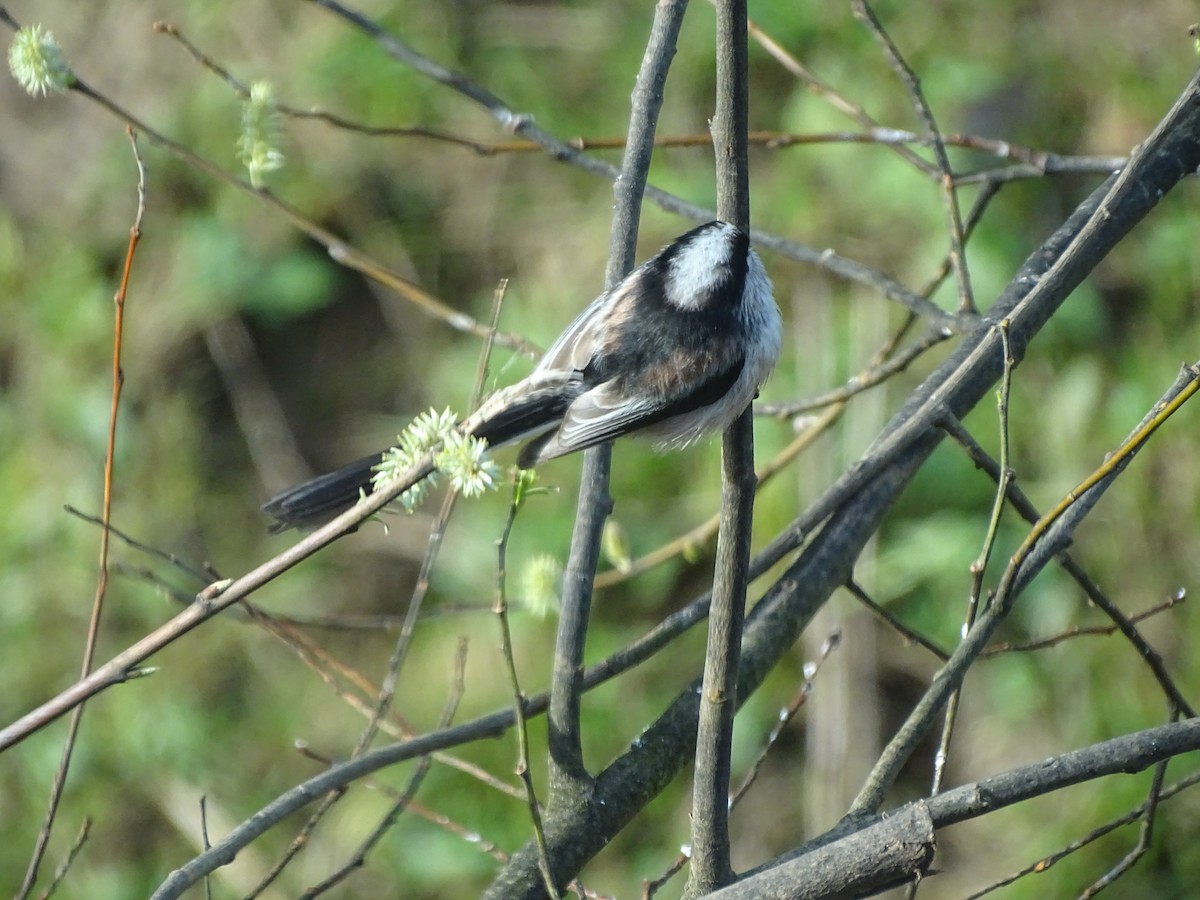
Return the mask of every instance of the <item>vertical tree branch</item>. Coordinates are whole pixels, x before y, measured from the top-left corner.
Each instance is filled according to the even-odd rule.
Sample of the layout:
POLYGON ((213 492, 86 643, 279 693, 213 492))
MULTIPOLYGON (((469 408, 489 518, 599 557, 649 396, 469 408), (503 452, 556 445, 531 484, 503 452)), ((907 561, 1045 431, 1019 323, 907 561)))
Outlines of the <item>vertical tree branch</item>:
MULTIPOLYGON (((603 525, 613 506, 608 491, 611 448, 607 445, 585 452, 579 500, 564 582, 548 717, 551 793, 549 802, 552 808, 586 799, 590 779, 583 761, 580 725, 584 644, 603 525)), ((659 0, 633 95, 629 130, 621 172, 614 185, 615 203, 605 289, 618 283, 633 267, 640 211, 666 79, 688 0, 659 0)))
POLYGON ((711 126, 716 162, 717 211, 720 218, 748 230, 750 215, 748 161, 747 21, 745 0, 717 0, 716 108, 711 126))
POLYGON ((585 452, 578 500, 567 564, 563 578, 563 591, 554 656, 548 724, 550 804, 570 803, 586 795, 590 776, 583 761, 580 725, 583 662, 594 575, 597 568, 603 524, 613 508, 609 489, 611 445, 605 444, 585 452))
MULTIPOLYGON (((737 680, 748 580, 755 477, 752 415, 749 406, 724 433, 722 460, 722 507, 698 728, 692 814, 692 866, 684 897, 697 897, 730 882, 734 874, 730 863, 728 830, 730 762, 734 715, 737 707, 737 680)), ((717 67, 716 110, 712 125, 716 165, 718 216, 747 230, 749 226, 749 184, 747 158, 747 17, 745 0, 717 0, 717 67)))

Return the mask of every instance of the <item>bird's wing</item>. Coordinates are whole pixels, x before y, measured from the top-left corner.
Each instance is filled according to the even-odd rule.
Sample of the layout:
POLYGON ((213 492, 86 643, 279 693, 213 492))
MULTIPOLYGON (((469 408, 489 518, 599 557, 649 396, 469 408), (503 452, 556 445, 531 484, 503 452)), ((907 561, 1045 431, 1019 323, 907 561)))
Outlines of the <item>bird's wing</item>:
POLYGON ((539 362, 534 372, 561 370, 582 372, 602 350, 609 332, 620 328, 631 318, 635 301, 639 293, 643 270, 637 269, 611 290, 594 299, 564 330, 539 362))
POLYGON ((744 358, 738 357, 716 371, 685 394, 663 397, 630 384, 630 380, 604 382, 580 394, 566 409, 559 428, 526 446, 520 455, 519 464, 525 468, 553 458, 597 445, 677 416, 681 416, 717 402, 727 393, 740 376, 744 365, 744 358))
POLYGON ((601 349, 613 305, 625 292, 623 284, 614 291, 603 294, 590 303, 566 328, 547 351, 529 376, 516 384, 495 393, 462 425, 467 432, 486 439, 494 447, 539 435, 556 426, 569 406, 585 389, 584 371, 601 349))
POLYGON ((497 447, 538 435, 558 425, 569 405, 583 391, 582 374, 571 370, 536 371, 516 384, 503 389, 489 397, 474 414, 463 423, 463 431, 488 441, 489 446, 497 447))

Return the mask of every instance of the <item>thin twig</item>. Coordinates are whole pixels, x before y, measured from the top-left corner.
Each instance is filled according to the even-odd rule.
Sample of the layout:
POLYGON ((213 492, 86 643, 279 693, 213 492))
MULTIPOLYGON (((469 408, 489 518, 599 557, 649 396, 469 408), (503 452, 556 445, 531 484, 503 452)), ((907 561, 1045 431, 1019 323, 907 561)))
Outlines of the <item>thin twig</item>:
POLYGON ((953 337, 953 332, 945 326, 932 326, 924 336, 880 362, 872 364, 849 378, 843 385, 808 398, 790 403, 762 404, 755 406, 755 415, 781 418, 789 418, 845 401, 878 385, 905 369, 926 352, 953 337))
POLYGON ((540 859, 540 867, 544 885, 552 899, 561 896, 556 886, 542 820, 541 810, 532 779, 525 705, 526 699, 521 690, 512 643, 506 595, 506 557, 509 538, 518 513, 524 502, 526 486, 532 482, 524 471, 515 474, 509 511, 500 537, 496 543, 498 560, 493 610, 496 615, 500 629, 501 647, 513 695, 513 707, 515 726, 518 739, 518 757, 516 773, 523 783, 540 859))
POLYGON ((642 900, 651 900, 657 893, 664 886, 687 865, 691 858, 691 846, 684 845, 670 865, 657 878, 643 880, 642 900))
MULTIPOLYGON (((967 896, 964 900, 976 900, 1031 874, 1040 874, 1047 871, 1058 862, 1108 834, 1143 817, 1150 802, 1148 798, 1134 809, 1094 829, 1086 835, 1075 840, 1061 849, 967 896)), ((1157 792, 1157 803, 1166 800, 1187 789, 1200 783, 1200 772, 1196 772, 1157 792)))
POLYGON ((93 820, 86 816, 66 856, 54 872, 52 879, 39 896, 39 900, 47 900, 54 895, 58 888, 62 884, 88 839, 93 820))
MULTIPOLYGON (((963 226, 962 242, 964 246, 969 241, 987 209, 1000 192, 1003 183, 996 181, 985 181, 976 195, 963 226)), ((920 292, 922 296, 930 297, 949 276, 953 269, 951 253, 947 252, 943 257, 937 271, 920 292)))
MULTIPOLYGON (((456 822, 448 816, 431 809, 414 800, 410 800, 407 808, 415 815, 440 827, 471 844, 494 859, 502 863, 507 862, 510 857, 497 845, 485 839, 476 831, 456 822)), ((390 785, 366 778, 358 779, 359 785, 393 799, 398 799, 402 794, 390 785)), ((317 752, 305 744, 298 742, 296 748, 301 755, 326 767, 332 766, 337 762, 334 758, 317 752)), ((512 795, 516 799, 524 799, 524 793, 517 789, 512 795)), ((439 754, 434 753, 431 758, 440 761, 439 754)))
POLYGON ((803 681, 789 704, 780 710, 776 722, 759 752, 739 786, 730 799, 730 809, 736 809, 756 780, 761 769, 771 751, 775 746, 788 724, 796 717, 807 701, 814 688, 816 678, 820 669, 832 652, 838 648, 842 639, 841 630, 835 629, 828 634, 822 643, 815 659, 804 663, 803 670, 803 681))
MULTIPOLYGON (((105 526, 103 518, 86 513, 66 503, 63 508, 65 512, 86 522, 102 527, 107 527, 108 531, 128 546, 151 557, 167 563, 184 573, 201 585, 207 584, 210 580, 209 574, 173 553, 166 551, 134 538, 110 522, 105 526)), ((189 602, 193 596, 189 594, 189 602)))
MULTIPOLYGON (((1115 622, 1106 626, 1076 626, 1045 638, 1017 643, 999 643, 992 646, 982 655, 986 657, 999 656, 1007 653, 1032 652, 1054 647, 1074 638, 1090 636, 1110 636, 1121 631, 1121 625, 1115 622)), ((1186 594, 1182 591, 1178 591, 1166 600, 1147 609, 1127 617, 1127 621, 1131 625, 1173 608, 1184 601, 1186 594)))
MULTIPOLYGON (((276 108, 280 114, 293 119, 317 119, 337 128, 368 136, 391 137, 417 137, 464 147, 485 156, 501 152, 493 146, 423 126, 375 126, 353 121, 337 114, 314 107, 306 109, 277 103, 276 108)), ((161 21, 153 23, 153 31, 169 36, 177 42, 202 66, 208 69, 227 84, 231 89, 244 98, 250 98, 250 86, 235 76, 224 66, 202 50, 183 34, 182 30, 173 23, 161 21)), ((530 150, 539 148, 528 141, 530 150)))
MULTIPOLYGON (((200 826, 202 845, 203 849, 207 851, 211 848, 211 843, 209 835, 207 808, 207 796, 202 794, 199 799, 200 826)), ((204 880, 205 893, 207 900, 212 900, 212 878, 207 876, 204 880)))
MULTIPOLYGON (((120 283, 114 295, 114 321, 112 363, 112 387, 103 481, 102 520, 97 578, 88 630, 80 670, 80 679, 86 678, 91 671, 98 639, 109 574, 110 521, 112 504, 117 422, 124 378, 121 362, 122 354, 125 305, 135 255, 140 238, 145 209, 146 190, 145 167, 138 148, 136 132, 126 127, 137 174, 135 215, 129 236, 120 283)), ((16 895, 19 900, 23 900, 33 888, 49 841, 68 774, 84 708, 82 702, 73 709, 59 764, 51 789, 46 813, 21 885, 16 895)))
MULTIPOLYGON (((359 846, 348 861, 324 880, 301 895, 304 900, 317 897, 343 881, 351 874, 363 866, 369 853, 395 823, 401 813, 407 809, 430 769, 433 759, 431 755, 425 755, 419 759, 416 767, 404 789, 375 828, 359 846)), ((465 692, 465 669, 467 653, 467 642, 465 638, 460 638, 454 660, 452 688, 447 698, 439 723, 440 728, 449 727, 465 692)))
POLYGON ((943 663, 947 661, 950 655, 930 639, 911 629, 895 616, 881 604, 876 602, 858 583, 852 579, 846 583, 845 587, 850 593, 903 638, 910 643, 923 647, 943 663))
POLYGON ((1136 844, 1121 860, 1100 878, 1079 894, 1079 900, 1090 900, 1103 890, 1113 884, 1132 868, 1136 863, 1149 849, 1153 835, 1153 828, 1161 795, 1168 760, 1164 760, 1155 767, 1147 799, 1142 805, 1142 824, 1136 844))
POLYGON ((949 225, 950 243, 949 255, 958 283, 961 313, 977 313, 964 248, 964 230, 956 193, 954 177, 941 133, 916 76, 866 0, 854 0, 852 6, 855 16, 866 24, 884 51, 907 91, 918 116, 922 120, 932 146, 940 175, 939 182, 949 225))
MULTIPOLYGON (((1003 320, 997 324, 1004 356, 1004 367, 997 399, 1000 477, 996 489, 986 531, 978 557, 970 567, 971 582, 961 634, 965 636, 974 626, 978 613, 984 577, 989 559, 994 549, 1005 507, 1008 488, 1015 476, 1010 463, 1009 410, 1012 373, 1016 363, 1011 354, 1008 335, 1009 322, 1003 320)), ((954 690, 948 701, 941 735, 935 757, 930 795, 936 795, 940 791, 949 757, 949 749, 961 698, 961 690, 954 690)), ((916 883, 909 888, 909 896, 915 895, 916 883)))
MULTIPOLYGON (((1064 552, 1059 555, 1060 565, 1077 583, 1091 602, 1113 621, 1114 625, 1130 642, 1147 665, 1169 699, 1184 715, 1191 716, 1195 714, 1168 672, 1162 658, 1134 626, 1135 619, 1127 618, 1111 599, 1106 596, 1069 553, 1064 552)), ((945 417, 939 425, 966 451, 974 463, 998 483, 1001 469, 955 417, 945 417)), ((1007 493, 1008 499, 1020 515, 1031 524, 1041 519, 1041 514, 1015 483, 1010 483, 1007 493)), ((1181 591, 1174 602, 1181 602, 1184 598, 1181 591)))
POLYGON ((1007 565, 990 604, 944 666, 935 676, 926 692, 880 756, 854 802, 849 814, 859 815, 877 810, 885 793, 951 693, 961 685, 963 679, 1015 602, 1021 591, 1037 571, 1060 550, 1070 533, 1158 428, 1200 388, 1200 365, 1188 366, 1146 417, 1143 423, 1087 477, 1033 525, 1007 565))

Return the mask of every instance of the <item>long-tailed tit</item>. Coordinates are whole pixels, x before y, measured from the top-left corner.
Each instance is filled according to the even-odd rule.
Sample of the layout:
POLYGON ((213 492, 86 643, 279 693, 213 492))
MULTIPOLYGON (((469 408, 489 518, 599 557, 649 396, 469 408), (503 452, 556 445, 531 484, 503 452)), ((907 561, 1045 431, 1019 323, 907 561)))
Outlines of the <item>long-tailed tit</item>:
MULTIPOLYGON (((714 220, 679 237, 590 304, 562 333, 527 378, 492 395, 459 427, 494 447, 525 440, 517 464, 525 468, 635 432, 655 439, 661 447, 684 447, 708 432, 725 428, 746 408, 773 367, 780 352, 781 324, 770 281, 745 232, 729 223, 714 220)), ((263 510, 278 520, 275 529, 318 526, 354 504, 362 492, 371 492, 373 469, 382 457, 376 453, 338 470, 286 490, 263 505, 263 510)))

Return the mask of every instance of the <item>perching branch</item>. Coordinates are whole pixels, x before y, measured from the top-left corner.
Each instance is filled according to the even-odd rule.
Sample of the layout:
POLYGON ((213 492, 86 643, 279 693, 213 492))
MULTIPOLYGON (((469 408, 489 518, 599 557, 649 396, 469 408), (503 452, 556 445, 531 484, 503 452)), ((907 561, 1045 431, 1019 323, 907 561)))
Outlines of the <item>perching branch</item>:
MULTIPOLYGON (((721 511, 699 714, 692 808, 692 860, 684 898, 702 896, 731 881, 734 875, 730 859, 729 817, 733 728, 738 690, 738 672, 749 575, 749 564, 755 488, 753 414, 748 406, 723 433, 721 511)), ((748 110, 746 0, 717 0, 716 109, 712 122, 719 217, 747 229, 750 207, 747 131, 748 110)))

